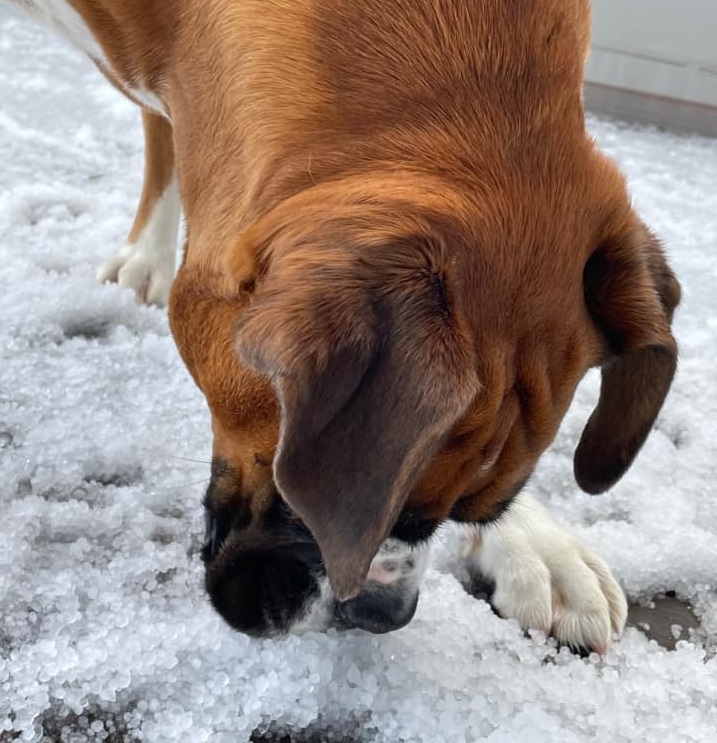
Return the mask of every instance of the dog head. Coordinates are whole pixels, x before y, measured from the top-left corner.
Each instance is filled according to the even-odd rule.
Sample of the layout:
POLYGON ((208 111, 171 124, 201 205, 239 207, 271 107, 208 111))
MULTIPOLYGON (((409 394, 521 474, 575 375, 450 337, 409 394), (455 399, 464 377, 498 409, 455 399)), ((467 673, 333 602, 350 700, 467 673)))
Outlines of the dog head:
MULTIPOLYGON (((575 453, 575 474, 580 487, 592 493, 604 491, 623 475, 646 438, 668 390, 676 365, 676 345, 669 328, 672 315, 680 290, 656 239, 630 209, 623 181, 610 164, 585 143, 582 162, 550 192, 535 182, 503 181, 494 192, 467 191, 414 174, 362 178, 307 190, 285 201, 250 228, 226 256, 222 271, 214 275, 183 267, 175 283, 170 308, 172 329, 184 359, 207 399, 213 419, 214 463, 207 497, 206 584, 214 605, 233 626, 255 635, 287 630, 308 615, 319 599, 338 602, 330 614, 353 617, 353 624, 377 631, 405 624, 416 606, 400 582, 376 580, 387 538, 410 544, 422 544, 444 518, 481 523, 497 517, 528 477, 538 458, 552 440, 582 376, 590 366, 602 366, 601 395, 575 453), (384 621, 365 609, 378 597, 384 621)), ((409 595, 419 590, 411 577, 409 595)))

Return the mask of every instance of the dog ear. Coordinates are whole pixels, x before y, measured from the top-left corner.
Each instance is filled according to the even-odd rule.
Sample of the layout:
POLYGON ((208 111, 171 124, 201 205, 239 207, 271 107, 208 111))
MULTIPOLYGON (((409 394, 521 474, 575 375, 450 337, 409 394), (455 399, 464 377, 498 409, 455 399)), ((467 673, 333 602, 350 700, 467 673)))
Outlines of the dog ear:
POLYGON ((676 369, 677 347, 670 328, 673 312, 680 299, 680 286, 666 262, 663 251, 657 239, 635 215, 631 214, 629 224, 602 243, 589 260, 584 275, 585 296, 589 310, 607 342, 609 353, 602 367, 602 380, 599 401, 584 430, 574 456, 574 473, 579 486, 588 493, 595 494, 605 491, 618 481, 629 467, 648 435, 665 399, 676 369))
POLYGON ((341 249, 305 249, 274 257, 238 330, 238 351, 245 362, 271 379, 281 405, 280 437, 274 461, 275 482, 283 497, 312 532, 320 548, 332 588, 340 601, 352 598, 363 586, 371 561, 394 524, 408 494, 444 438, 478 392, 474 360, 444 266, 438 265, 429 251, 382 246, 349 250, 344 242, 341 249))

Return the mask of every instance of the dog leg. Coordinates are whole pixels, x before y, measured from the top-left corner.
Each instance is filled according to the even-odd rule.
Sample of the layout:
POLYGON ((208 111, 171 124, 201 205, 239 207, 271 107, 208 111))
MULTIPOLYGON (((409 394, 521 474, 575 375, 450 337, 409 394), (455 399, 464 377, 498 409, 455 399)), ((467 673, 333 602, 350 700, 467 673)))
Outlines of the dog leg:
POLYGON ((142 112, 145 137, 145 169, 142 193, 135 219, 125 247, 98 270, 97 279, 102 282, 110 281, 135 291, 138 301, 163 306, 167 304, 170 286, 174 277, 176 249, 181 208, 174 168, 174 156, 171 125, 165 118, 146 111, 142 112))
POLYGON ((627 614, 626 598, 604 561, 591 552, 569 531, 553 519, 545 508, 532 496, 521 493, 501 518, 472 532, 466 554, 469 572, 480 575, 496 585, 491 602, 500 616, 516 619, 524 629, 538 629, 554 636, 560 642, 575 648, 582 648, 604 653, 610 646, 613 633, 622 632, 627 614))
POLYGON ((390 537, 382 545, 371 564, 364 588, 355 598, 342 603, 336 601, 325 575, 318 579, 318 593, 305 608, 302 616, 291 624, 290 632, 298 634, 309 631, 324 631, 330 626, 345 629, 359 628, 374 633, 382 633, 398 629, 408 624, 414 615, 418 600, 420 586, 429 562, 430 551, 428 542, 414 545, 390 537))
POLYGON ((395 538, 389 538, 382 545, 371 564, 364 587, 355 598, 336 604, 334 614, 339 625, 346 627, 357 627, 375 633, 382 633, 398 629, 409 623, 416 610, 421 582, 429 561, 429 543, 412 545, 395 538))

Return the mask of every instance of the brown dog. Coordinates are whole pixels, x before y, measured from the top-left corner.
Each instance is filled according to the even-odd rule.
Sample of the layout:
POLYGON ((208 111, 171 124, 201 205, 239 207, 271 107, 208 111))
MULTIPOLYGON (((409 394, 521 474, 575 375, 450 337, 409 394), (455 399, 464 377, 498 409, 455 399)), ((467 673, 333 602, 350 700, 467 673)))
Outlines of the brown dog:
POLYGON ((573 644, 604 649, 625 621, 625 601, 609 570, 520 490, 555 434, 586 369, 602 366, 602 394, 575 453, 578 485, 592 494, 606 490, 622 476, 647 436, 672 381, 677 349, 669 327, 680 290, 656 239, 632 211, 624 180, 585 132, 581 77, 589 40, 588 0, 362 0, 25 0, 19 3, 74 38, 117 86, 146 107, 147 167, 142 203, 127 247, 100 275, 132 287, 143 300, 163 302, 173 266, 174 153, 188 233, 183 262, 170 293, 171 328, 183 358, 210 405, 213 420, 214 456, 207 508, 206 577, 211 600, 231 625, 261 635, 331 621, 381 632, 405 624, 414 612, 427 541, 444 519, 479 525, 470 552, 471 565, 494 583, 497 610, 573 644))

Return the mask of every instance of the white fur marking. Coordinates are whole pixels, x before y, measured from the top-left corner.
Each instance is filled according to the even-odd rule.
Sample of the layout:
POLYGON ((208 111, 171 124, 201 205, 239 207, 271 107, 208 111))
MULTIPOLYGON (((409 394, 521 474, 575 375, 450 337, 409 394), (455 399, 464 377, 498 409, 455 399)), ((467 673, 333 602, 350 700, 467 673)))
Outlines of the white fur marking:
POLYGON ((323 576, 318 579, 319 595, 305 606, 303 615, 294 622, 288 630, 293 634, 302 634, 306 632, 319 632, 324 631, 332 624, 334 597, 327 577, 323 576))
POLYGON ((174 178, 156 204, 145 227, 135 243, 128 243, 120 252, 101 267, 97 274, 97 279, 101 282, 109 281, 116 282, 121 286, 133 289, 141 302, 163 306, 167 304, 170 287, 174 277, 176 252, 181 207, 177 182, 174 178))
POLYGON ((127 95, 144 108, 169 118, 164 105, 160 98, 155 94, 145 89, 131 87, 127 87, 126 90, 127 95))
POLYGON ((429 544, 412 545, 395 538, 388 538, 381 546, 377 554, 372 561, 367 577, 367 583, 374 582, 384 585, 392 585, 403 579, 406 588, 413 591, 418 589, 428 564, 430 552, 429 544))

